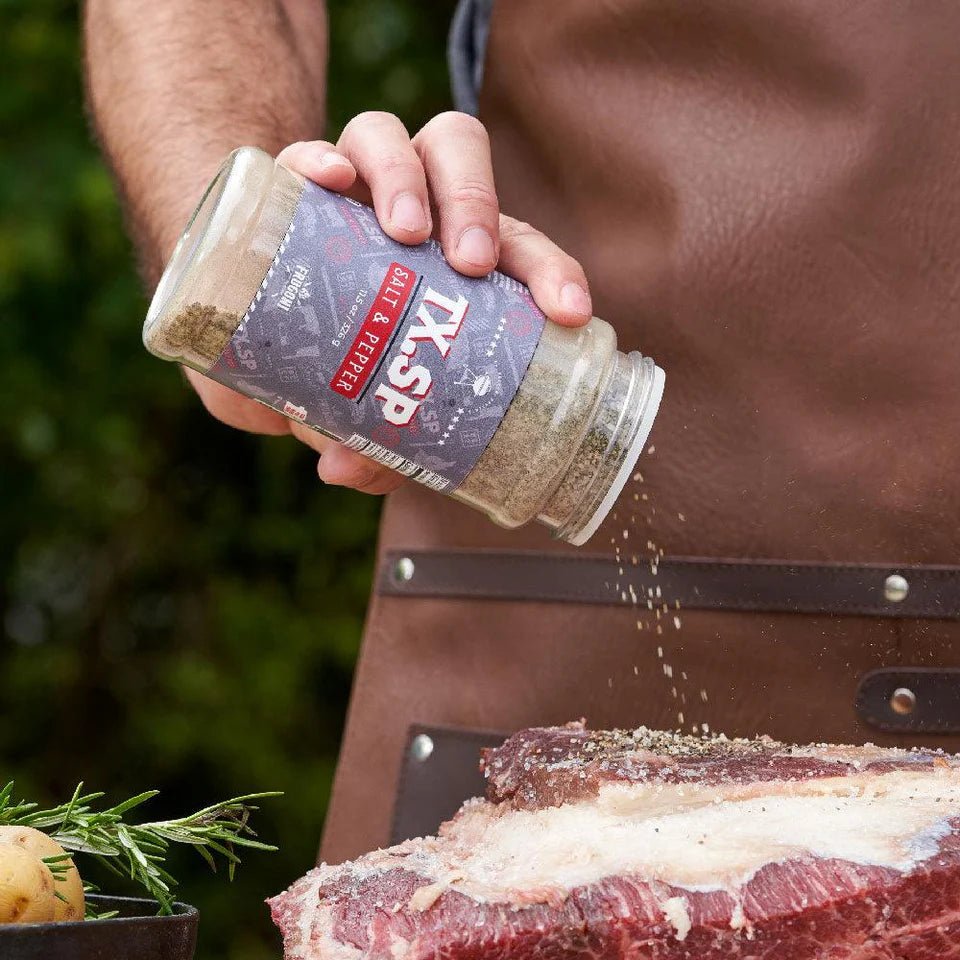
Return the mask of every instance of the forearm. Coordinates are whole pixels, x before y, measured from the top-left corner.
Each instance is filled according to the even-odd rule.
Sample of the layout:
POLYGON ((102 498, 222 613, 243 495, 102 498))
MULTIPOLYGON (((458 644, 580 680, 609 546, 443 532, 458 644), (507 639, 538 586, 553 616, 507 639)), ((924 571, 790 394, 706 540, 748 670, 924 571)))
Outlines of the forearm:
POLYGON ((274 153, 290 142, 322 135, 327 49, 325 9, 322 0, 157 0, 88 0, 85 16, 86 66, 88 101, 105 154, 117 180, 147 281, 155 281, 203 188, 229 150, 241 144, 257 145, 274 153))

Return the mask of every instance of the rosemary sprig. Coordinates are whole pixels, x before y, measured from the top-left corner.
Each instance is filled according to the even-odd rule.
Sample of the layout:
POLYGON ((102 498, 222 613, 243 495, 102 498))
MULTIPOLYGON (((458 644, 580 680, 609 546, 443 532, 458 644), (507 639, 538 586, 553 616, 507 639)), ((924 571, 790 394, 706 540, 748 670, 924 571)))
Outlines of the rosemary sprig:
MULTIPOLYGON (((249 821, 251 813, 259 809, 250 802, 280 796, 278 792, 249 794, 212 805, 180 819, 133 824, 126 822, 126 815, 158 794, 158 790, 147 791, 114 806, 98 810, 95 804, 105 796, 100 792, 84 794, 82 782, 67 803, 45 810, 37 804, 13 800, 14 783, 10 782, 0 790, 0 826, 28 826, 49 833, 67 852, 91 855, 116 876, 127 876, 140 885, 158 902, 160 915, 171 914, 178 881, 164 868, 171 844, 191 846, 216 871, 216 854, 226 860, 230 880, 240 860, 236 847, 274 852, 276 847, 258 841, 249 821)), ((54 863, 50 866, 56 873, 61 864, 54 863)))

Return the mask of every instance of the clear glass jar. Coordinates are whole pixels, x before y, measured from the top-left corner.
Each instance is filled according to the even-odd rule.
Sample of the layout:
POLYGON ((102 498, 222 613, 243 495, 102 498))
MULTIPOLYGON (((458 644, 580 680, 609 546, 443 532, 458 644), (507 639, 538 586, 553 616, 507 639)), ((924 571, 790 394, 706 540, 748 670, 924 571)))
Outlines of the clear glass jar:
MULTIPOLYGON (((510 407, 475 465, 451 496, 484 512, 501 526, 518 527, 536 519, 558 537, 579 546, 588 540, 615 502, 643 449, 660 403, 665 375, 651 359, 618 351, 614 329, 595 317, 585 326, 576 330, 547 323, 510 407)), ((208 373, 220 358, 261 286, 291 223, 305 181, 256 148, 242 148, 233 152, 208 188, 171 257, 153 299, 144 328, 144 344, 153 354, 208 373)), ((327 423, 308 423, 312 428, 340 440, 327 423)))

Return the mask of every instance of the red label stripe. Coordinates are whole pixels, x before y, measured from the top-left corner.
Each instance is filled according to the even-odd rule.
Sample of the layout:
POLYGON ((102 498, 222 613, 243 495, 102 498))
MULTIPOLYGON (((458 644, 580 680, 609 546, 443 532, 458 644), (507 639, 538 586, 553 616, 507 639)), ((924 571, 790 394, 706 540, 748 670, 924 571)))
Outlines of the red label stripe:
POLYGON ((395 261, 390 266, 378 292, 351 346, 330 382, 330 388, 342 396, 354 399, 360 395, 371 373, 376 367, 402 315, 417 280, 417 273, 395 261))

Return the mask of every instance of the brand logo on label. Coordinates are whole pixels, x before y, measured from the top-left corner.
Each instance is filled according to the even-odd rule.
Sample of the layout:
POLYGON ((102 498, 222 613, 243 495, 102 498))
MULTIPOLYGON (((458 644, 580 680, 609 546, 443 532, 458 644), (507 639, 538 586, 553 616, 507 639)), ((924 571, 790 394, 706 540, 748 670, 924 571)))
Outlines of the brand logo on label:
POLYGON ((310 272, 310 267, 299 262, 294 268, 286 267, 290 278, 277 300, 277 307, 287 313, 294 305, 309 299, 311 294, 310 290, 311 282, 307 278, 310 272))
POLYGON ((421 364, 410 365, 421 344, 433 344, 442 359, 446 359, 453 341, 460 331, 470 303, 461 295, 452 300, 428 286, 416 315, 416 323, 410 327, 387 371, 387 383, 380 383, 374 396, 382 402, 384 420, 395 426, 404 427, 411 423, 433 383, 432 375, 429 369, 421 364))

